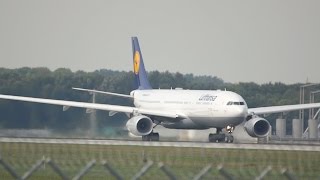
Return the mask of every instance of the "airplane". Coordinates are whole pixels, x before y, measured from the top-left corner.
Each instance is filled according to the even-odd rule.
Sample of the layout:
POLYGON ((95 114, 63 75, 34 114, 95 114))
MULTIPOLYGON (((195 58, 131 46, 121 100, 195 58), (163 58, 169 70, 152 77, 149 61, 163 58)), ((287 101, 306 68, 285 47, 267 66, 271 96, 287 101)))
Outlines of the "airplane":
POLYGON ((225 90, 185 90, 180 88, 174 89, 152 89, 147 77, 147 73, 145 67, 137 37, 132 37, 133 59, 133 74, 135 78, 136 89, 131 91, 129 95, 102 91, 79 88, 73 88, 77 90, 98 93, 132 99, 134 106, 126 106, 81 102, 19 96, 5 95, 0 94, 0 99, 14 100, 57 105, 62 105, 64 110, 73 107, 86 108, 88 111, 93 109, 100 110, 109 111, 109 115, 111 116, 119 112, 125 113, 129 116, 126 127, 130 133, 136 136, 142 136, 142 141, 159 141, 159 133, 154 132, 154 128, 159 125, 171 129, 193 129, 200 130, 213 128, 217 129, 215 133, 210 133, 208 137, 208 142, 223 142, 232 143, 234 139, 232 133, 235 127, 240 124, 244 123, 244 128, 249 135, 253 137, 266 137, 270 130, 270 125, 267 120, 259 115, 292 111, 305 109, 320 108, 320 103, 274 106, 253 108, 249 108, 243 98, 237 93, 225 90))

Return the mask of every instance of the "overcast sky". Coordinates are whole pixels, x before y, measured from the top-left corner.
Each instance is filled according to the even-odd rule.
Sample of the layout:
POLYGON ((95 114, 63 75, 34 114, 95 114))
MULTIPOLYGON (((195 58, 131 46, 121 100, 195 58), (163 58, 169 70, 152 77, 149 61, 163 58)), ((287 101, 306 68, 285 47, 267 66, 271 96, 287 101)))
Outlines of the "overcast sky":
POLYGON ((316 0, 297 1, 293 0, 243 1, 195 1, 181 0, 177 1, 169 0, 153 1, 149 0, 141 1, 137 0, 119 1, 102 0, 98 1, 90 0, 82 1, 50 0, 0 0, 0 66, 8 68, 31 67, 48 67, 52 70, 61 67, 69 68, 73 70, 93 71, 99 69, 123 70, 128 71, 132 69, 132 59, 131 36, 138 36, 147 71, 155 70, 217 76, 228 82, 254 82, 258 83, 275 82, 293 83, 310 81, 315 82, 320 82, 320 1, 316 0))

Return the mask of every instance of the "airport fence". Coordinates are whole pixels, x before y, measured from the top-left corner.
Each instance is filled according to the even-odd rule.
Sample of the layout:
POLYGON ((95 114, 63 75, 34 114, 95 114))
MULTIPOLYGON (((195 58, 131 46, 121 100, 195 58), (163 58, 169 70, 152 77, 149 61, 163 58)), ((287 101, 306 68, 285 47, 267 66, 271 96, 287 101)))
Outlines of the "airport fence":
POLYGON ((320 152, 310 150, 302 151, 280 149, 274 150, 265 149, 261 150, 249 149, 208 148, 196 147, 172 147, 152 146, 118 145, 94 144, 90 141, 86 144, 42 143, 44 142, 0 142, 0 179, 320 179, 320 152))

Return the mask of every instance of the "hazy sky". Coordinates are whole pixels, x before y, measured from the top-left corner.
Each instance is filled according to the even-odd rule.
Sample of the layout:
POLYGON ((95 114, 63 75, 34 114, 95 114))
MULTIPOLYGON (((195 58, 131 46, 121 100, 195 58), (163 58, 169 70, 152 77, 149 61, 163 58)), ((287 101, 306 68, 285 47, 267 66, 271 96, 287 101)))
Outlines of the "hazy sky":
POLYGON ((272 82, 283 82, 288 83, 305 82, 307 78, 312 82, 320 82, 320 1, 302 0, 232 1, 195 1, 181 0, 177 1, 169 0, 154 1, 150 0, 141 1, 137 0, 119 1, 102 0, 98 1, 66 0, 14 0, 0 0, 0 66, 8 68, 29 67, 48 67, 53 70, 60 67, 70 68, 74 71, 79 70, 91 71, 104 68, 108 69, 128 71, 132 69, 132 59, 131 36, 138 36, 146 67, 148 71, 154 70, 187 73, 192 73, 198 75, 215 75, 228 82, 247 82, 251 81, 259 83, 272 82))

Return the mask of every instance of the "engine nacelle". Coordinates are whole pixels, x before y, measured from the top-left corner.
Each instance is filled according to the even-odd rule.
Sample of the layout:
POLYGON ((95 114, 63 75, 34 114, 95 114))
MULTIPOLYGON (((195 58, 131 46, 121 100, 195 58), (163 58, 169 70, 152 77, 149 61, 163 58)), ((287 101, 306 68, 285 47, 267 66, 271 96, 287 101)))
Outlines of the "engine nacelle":
POLYGON ((244 124, 244 127, 247 133, 252 137, 263 137, 267 136, 270 130, 270 125, 268 121, 266 119, 256 116, 249 120, 244 124))
POLYGON ((141 115, 137 116, 135 116, 128 120, 126 124, 127 129, 133 134, 137 136, 141 136, 150 134, 152 132, 153 128, 153 122, 149 117, 141 115))

